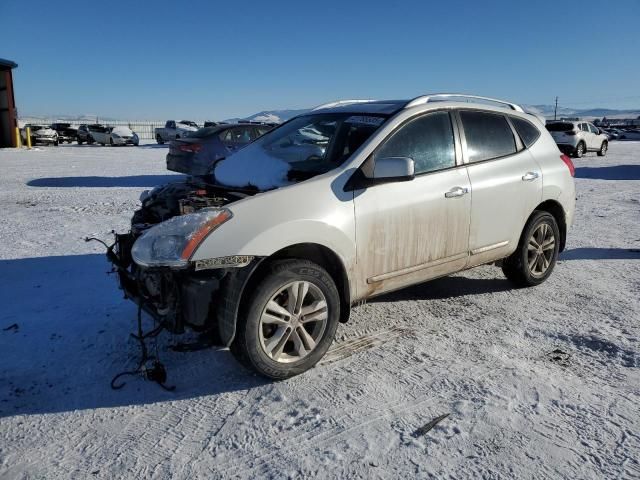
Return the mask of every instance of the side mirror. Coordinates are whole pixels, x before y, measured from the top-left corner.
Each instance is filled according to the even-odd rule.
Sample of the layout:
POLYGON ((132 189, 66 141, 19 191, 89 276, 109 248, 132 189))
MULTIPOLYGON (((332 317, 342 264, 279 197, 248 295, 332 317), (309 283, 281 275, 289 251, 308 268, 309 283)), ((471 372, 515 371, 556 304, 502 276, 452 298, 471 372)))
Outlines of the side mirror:
POLYGON ((344 191, 352 191, 362 189, 381 184, 408 181, 413 180, 415 175, 415 164, 413 159, 408 157, 386 157, 377 159, 373 163, 373 157, 370 156, 365 162, 349 179, 344 187, 344 191))
POLYGON ((415 165, 414 160, 408 157, 385 157, 383 158, 376 159, 373 174, 373 179, 391 181, 406 181, 414 179, 415 165))

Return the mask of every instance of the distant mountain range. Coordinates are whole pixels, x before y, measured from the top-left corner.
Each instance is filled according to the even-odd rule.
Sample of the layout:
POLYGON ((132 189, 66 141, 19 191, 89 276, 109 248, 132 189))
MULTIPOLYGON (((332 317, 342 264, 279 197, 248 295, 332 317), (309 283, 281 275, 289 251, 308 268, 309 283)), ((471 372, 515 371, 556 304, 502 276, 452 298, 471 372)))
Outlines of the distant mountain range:
MULTIPOLYGON (((603 117, 614 118, 640 118, 640 109, 632 109, 622 110, 602 108, 576 109, 558 106, 557 117, 578 117, 590 120, 603 117)), ((123 118, 119 119, 92 115, 81 115, 77 116, 69 115, 26 115, 20 118, 21 123, 49 123, 55 121, 64 121, 76 124, 87 123, 94 123, 97 118, 100 123, 107 123, 111 121, 128 120, 123 118)), ((256 121, 272 123, 281 123, 293 117, 310 111, 310 109, 283 109, 281 110, 267 110, 259 112, 247 117, 238 117, 224 120, 233 123, 240 121, 256 121)), ((538 113, 548 119, 552 119, 554 115, 554 105, 525 105, 527 109, 538 113)), ((189 118, 186 114, 183 118, 189 118)))

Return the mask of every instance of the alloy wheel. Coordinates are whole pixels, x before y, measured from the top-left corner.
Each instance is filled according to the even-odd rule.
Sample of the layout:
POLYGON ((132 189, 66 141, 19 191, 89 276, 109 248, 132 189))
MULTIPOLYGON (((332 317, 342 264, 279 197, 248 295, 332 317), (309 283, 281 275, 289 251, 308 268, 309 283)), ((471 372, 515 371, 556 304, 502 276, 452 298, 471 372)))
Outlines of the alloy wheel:
POLYGON ((555 238, 553 230, 549 224, 545 223, 541 223, 534 231, 531 236, 528 243, 527 260, 530 273, 534 277, 539 278, 545 275, 551 264, 555 251, 555 238))
POLYGON ((310 354, 315 349, 322 338, 328 322, 328 308, 326 298, 320 289, 311 282, 303 281, 296 281, 283 286, 275 292, 267 303, 262 312, 259 325, 259 339, 262 348, 269 358, 280 363, 289 363, 298 361, 310 354))

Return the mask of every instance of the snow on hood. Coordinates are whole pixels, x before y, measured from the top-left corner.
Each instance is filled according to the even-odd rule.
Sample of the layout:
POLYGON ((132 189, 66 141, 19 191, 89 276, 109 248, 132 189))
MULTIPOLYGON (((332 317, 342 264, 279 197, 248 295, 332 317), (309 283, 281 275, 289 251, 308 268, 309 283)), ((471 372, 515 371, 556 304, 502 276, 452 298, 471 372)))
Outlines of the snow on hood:
POLYGON ((117 126, 113 128, 112 133, 122 136, 132 136, 134 132, 132 130, 125 126, 117 126))
POLYGON ((261 190, 265 190, 284 186, 290 183, 287 177, 288 172, 291 168, 289 163, 270 155, 261 148, 244 148, 216 164, 214 176, 217 183, 235 187, 247 187, 254 186, 261 190))

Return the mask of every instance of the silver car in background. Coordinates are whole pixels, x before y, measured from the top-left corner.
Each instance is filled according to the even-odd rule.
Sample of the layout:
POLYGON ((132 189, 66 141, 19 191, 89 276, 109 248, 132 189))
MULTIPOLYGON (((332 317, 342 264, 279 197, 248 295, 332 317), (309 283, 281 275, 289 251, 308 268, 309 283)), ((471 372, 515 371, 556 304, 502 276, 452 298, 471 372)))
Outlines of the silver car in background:
POLYGON ((546 127, 557 144, 560 150, 567 154, 579 158, 588 152, 597 152, 598 156, 605 156, 608 148, 609 137, 591 123, 584 121, 548 121, 546 127))

